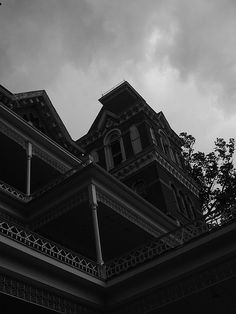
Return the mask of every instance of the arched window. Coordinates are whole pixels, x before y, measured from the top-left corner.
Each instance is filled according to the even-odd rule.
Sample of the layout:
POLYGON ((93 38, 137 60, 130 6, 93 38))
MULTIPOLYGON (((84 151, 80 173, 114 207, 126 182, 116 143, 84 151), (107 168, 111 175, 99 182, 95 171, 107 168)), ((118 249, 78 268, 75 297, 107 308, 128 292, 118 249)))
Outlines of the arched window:
POLYGON ((137 127, 133 125, 133 126, 130 127, 130 137, 131 141, 134 154, 136 154, 140 152, 141 150, 142 152, 142 147, 139 133, 137 127))
POLYGON ((110 131, 106 136, 104 140, 105 150, 105 155, 107 167, 108 171, 109 170, 117 166, 123 162, 126 158, 125 159, 125 154, 123 142, 120 131, 117 129, 110 131))

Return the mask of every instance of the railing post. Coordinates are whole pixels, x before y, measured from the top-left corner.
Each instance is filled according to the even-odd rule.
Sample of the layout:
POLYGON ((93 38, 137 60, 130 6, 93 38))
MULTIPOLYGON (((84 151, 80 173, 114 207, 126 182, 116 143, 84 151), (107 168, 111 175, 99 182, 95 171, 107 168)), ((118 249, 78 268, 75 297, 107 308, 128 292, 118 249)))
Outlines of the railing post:
POLYGON ((30 196, 31 192, 31 167, 32 151, 32 144, 29 142, 27 142, 26 152, 27 158, 27 165, 26 182, 26 192, 27 196, 30 196))
POLYGON ((92 210, 92 215, 94 232, 96 249, 97 261, 97 262, 99 265, 103 265, 104 263, 102 255, 101 243, 100 238, 99 226, 98 222, 97 209, 98 205, 97 202, 96 189, 94 184, 90 184, 89 187, 89 197, 90 207, 92 210))

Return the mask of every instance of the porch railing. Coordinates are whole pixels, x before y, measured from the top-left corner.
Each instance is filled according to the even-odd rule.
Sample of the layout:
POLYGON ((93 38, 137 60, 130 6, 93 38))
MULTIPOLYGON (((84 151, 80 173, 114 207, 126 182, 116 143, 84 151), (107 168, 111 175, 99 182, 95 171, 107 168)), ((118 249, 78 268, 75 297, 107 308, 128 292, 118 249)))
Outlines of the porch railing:
POLYGON ((221 228, 236 218, 236 215, 229 211, 229 212, 214 212, 199 219, 195 220, 188 224, 180 227, 171 232, 164 235, 155 240, 149 242, 145 245, 132 250, 128 253, 113 259, 106 263, 106 278, 109 279, 134 268, 151 260, 155 259, 171 250, 182 246, 186 244, 192 240, 200 236, 205 235, 211 232, 216 229, 221 228))
POLYGON ((25 228, 2 219, 0 219, 0 234, 13 240, 29 248, 39 252, 69 266, 77 269, 93 277, 103 280, 108 280, 123 273, 159 257, 162 255, 167 253, 174 249, 178 248, 199 237, 210 233, 217 229, 222 228, 227 224, 236 220, 236 213, 230 212, 216 212, 196 220, 186 225, 180 227, 169 233, 165 234, 141 247, 134 249, 126 254, 113 259, 101 266, 97 263, 54 242, 43 237, 25 228))
POLYGON ((0 234, 5 236, 30 248, 54 259, 94 277, 102 278, 101 266, 95 262, 83 256, 78 254, 55 243, 39 235, 14 224, 1 220, 0 223, 0 234))

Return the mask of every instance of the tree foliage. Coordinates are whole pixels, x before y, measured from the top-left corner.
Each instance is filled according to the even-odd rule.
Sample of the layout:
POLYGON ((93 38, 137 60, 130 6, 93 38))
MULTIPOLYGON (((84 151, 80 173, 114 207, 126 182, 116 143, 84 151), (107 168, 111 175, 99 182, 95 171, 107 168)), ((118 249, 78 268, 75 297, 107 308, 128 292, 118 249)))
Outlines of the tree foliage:
POLYGON ((215 146, 212 152, 206 154, 202 152, 196 151, 194 150, 195 139, 192 135, 188 135, 185 131, 179 135, 183 141, 183 149, 182 153, 185 165, 186 168, 190 175, 200 186, 200 200, 203 212, 206 213, 210 213, 216 210, 223 212, 235 208, 236 198, 236 170, 233 163, 233 156, 235 148, 235 140, 231 137, 227 143, 223 138, 217 138, 215 142, 215 146))

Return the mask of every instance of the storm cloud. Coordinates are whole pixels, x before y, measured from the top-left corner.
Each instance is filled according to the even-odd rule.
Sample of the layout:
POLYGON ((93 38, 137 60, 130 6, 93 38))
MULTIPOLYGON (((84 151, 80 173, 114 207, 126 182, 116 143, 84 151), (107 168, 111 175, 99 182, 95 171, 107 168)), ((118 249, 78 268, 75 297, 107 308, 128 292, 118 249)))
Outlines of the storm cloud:
MULTIPOLYGON (((0 78, 2 84, 14 92, 38 89, 46 89, 52 97, 55 105, 75 134, 88 127, 78 118, 75 122, 74 117, 79 107, 87 115, 89 124, 98 110, 93 104, 103 91, 110 88, 123 79, 128 79, 145 97, 149 95, 149 100, 154 101, 154 96, 160 96, 159 100, 166 102, 166 109, 170 116, 174 114, 169 102, 177 97, 168 98, 171 93, 182 94, 180 102, 188 96, 189 106, 197 106, 197 100, 206 102, 205 107, 199 103, 199 107, 209 117, 217 111, 217 121, 225 123, 219 115, 235 114, 236 86, 236 59, 235 55, 236 45, 236 2, 232 0, 200 0, 196 1, 190 0, 150 0, 146 1, 140 0, 121 1, 111 0, 5 0, 0 8, 0 78), (170 90, 164 95, 164 89, 170 90), (188 86, 193 93, 187 91, 188 86)), ((180 107, 181 111, 188 107, 180 107)), ((196 107, 191 107, 194 113, 196 107)), ((208 131, 214 134, 213 130, 208 131)))

